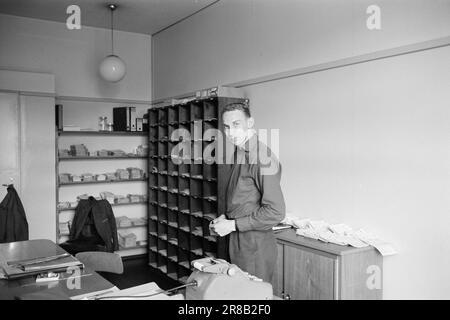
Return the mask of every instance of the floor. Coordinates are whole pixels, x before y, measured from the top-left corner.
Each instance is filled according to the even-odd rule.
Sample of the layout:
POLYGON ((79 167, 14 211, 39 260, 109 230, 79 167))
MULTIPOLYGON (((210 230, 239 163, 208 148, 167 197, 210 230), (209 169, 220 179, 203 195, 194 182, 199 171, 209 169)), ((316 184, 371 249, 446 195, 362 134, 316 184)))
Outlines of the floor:
POLYGON ((149 266, 148 267, 146 255, 137 257, 127 258, 123 260, 124 269, 124 273, 120 275, 115 274, 99 272, 103 277, 120 289, 124 289, 154 281, 160 288, 166 290, 180 285, 180 283, 168 277, 160 271, 149 266))

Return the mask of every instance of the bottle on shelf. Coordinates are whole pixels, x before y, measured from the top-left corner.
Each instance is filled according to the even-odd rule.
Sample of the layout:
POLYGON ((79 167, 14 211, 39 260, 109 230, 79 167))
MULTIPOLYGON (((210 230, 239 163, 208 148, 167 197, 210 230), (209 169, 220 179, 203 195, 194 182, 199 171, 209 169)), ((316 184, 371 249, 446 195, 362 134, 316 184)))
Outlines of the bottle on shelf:
POLYGON ((99 131, 107 131, 107 117, 105 116, 100 116, 99 119, 99 131))

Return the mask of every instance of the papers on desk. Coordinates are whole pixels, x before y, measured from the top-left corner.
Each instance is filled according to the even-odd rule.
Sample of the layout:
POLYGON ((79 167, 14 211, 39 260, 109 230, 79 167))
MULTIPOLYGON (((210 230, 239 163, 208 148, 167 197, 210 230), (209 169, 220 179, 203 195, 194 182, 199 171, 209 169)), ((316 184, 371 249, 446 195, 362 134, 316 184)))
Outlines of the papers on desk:
POLYGON ((347 245, 359 248, 366 247, 370 245, 374 247, 384 256, 396 254, 397 252, 391 244, 380 239, 376 236, 362 229, 354 230, 349 226, 345 224, 334 224, 332 225, 322 220, 316 220, 304 219, 293 217, 286 217, 282 222, 283 224, 292 225, 296 230, 296 234, 301 236, 339 245, 347 245))
POLYGON ((110 288, 97 291, 91 292, 86 293, 75 296, 70 297, 71 300, 95 300, 95 298, 105 295, 105 296, 120 291, 120 289, 115 286, 114 286, 110 288))
POLYGON ((12 279, 41 273, 51 271, 61 271, 65 270, 69 267, 77 267, 82 268, 84 267, 82 263, 74 257, 67 253, 57 255, 53 256, 42 257, 38 257, 30 259, 13 261, 3 262, 0 267, 3 271, 4 276, 8 279, 12 279))
POLYGON ((183 294, 178 294, 170 296, 164 293, 156 294, 163 290, 157 286, 154 282, 149 283, 122 290, 120 290, 115 287, 113 289, 105 290, 98 292, 88 294, 81 296, 73 297, 70 299, 83 300, 94 300, 98 299, 105 300, 184 300, 183 294))
POLYGON ((277 231, 283 230, 286 229, 292 228, 292 225, 285 224, 281 223, 279 223, 279 224, 273 227, 272 230, 276 232, 277 231))

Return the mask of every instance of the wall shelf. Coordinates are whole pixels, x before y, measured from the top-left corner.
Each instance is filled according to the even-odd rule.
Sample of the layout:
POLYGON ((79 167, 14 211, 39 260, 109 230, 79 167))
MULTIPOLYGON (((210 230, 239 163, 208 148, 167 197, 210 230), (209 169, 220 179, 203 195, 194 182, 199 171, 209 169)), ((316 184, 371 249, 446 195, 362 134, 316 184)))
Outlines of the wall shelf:
MULTIPOLYGON (((125 227, 117 227, 117 230, 122 230, 138 228, 142 228, 147 227, 146 223, 145 225, 137 225, 125 227)), ((60 237, 65 237, 69 236, 69 233, 60 233, 60 237)))
POLYGON ((58 136, 146 136, 148 135, 148 131, 89 131, 85 130, 87 131, 57 131, 58 136))
POLYGON ((113 183, 132 182, 145 182, 149 179, 145 178, 141 178, 139 179, 121 179, 115 180, 95 181, 91 181, 83 182, 85 181, 78 182, 60 183, 59 186, 70 186, 77 185, 96 184, 109 184, 113 183))
MULTIPOLYGON (((60 183, 59 172, 69 174, 91 172, 111 172, 116 171, 118 167, 135 167, 147 172, 147 163, 148 155, 136 154, 132 148, 147 144, 148 131, 98 131, 90 130, 68 131, 59 130, 55 126, 56 174, 56 240, 60 243, 63 237, 68 235, 60 232, 59 223, 71 222, 77 204, 67 199, 76 199, 81 193, 98 198, 99 194, 106 191, 117 195, 138 194, 145 197, 133 199, 141 201, 110 204, 116 217, 116 207, 121 214, 133 218, 145 218, 148 204, 146 191, 148 180, 147 175, 137 179, 130 179, 79 181, 74 182, 67 179, 60 183), (68 156, 67 151, 61 152, 61 149, 71 149, 67 146, 85 144, 87 148, 94 150, 125 150, 125 153, 118 152, 119 155, 108 155, 109 153, 99 153, 103 156, 97 156, 93 151, 90 156, 68 156), (75 207, 59 208, 59 204, 69 206, 68 202, 75 207)), ((58 97, 55 104, 63 104, 63 123, 70 123, 83 128, 95 128, 99 117, 106 116, 113 121, 113 107, 121 107, 125 105, 141 104, 141 106, 136 106, 138 118, 143 118, 150 104, 136 102, 106 99, 88 99, 81 97, 58 97)), ((146 243, 148 233, 145 229, 149 226, 147 221, 144 225, 134 225, 127 227, 118 227, 117 230, 129 229, 137 237, 137 244, 146 243)), ((144 249, 147 245, 140 245, 132 247, 121 247, 118 252, 123 256, 136 255, 131 249, 144 249)), ((60 231, 68 231, 65 227, 60 231)))
MULTIPOLYGON (((149 202, 144 202, 140 201, 142 202, 135 202, 117 203, 111 204, 112 207, 126 206, 133 205, 147 205, 148 203, 149 202)), ((69 211, 73 211, 77 208, 64 208, 60 209, 57 209, 57 212, 69 211)))
POLYGON ((115 160, 122 159, 120 160, 127 159, 146 159, 149 157, 145 156, 72 156, 68 157, 58 157, 59 161, 63 161, 90 160, 115 160))

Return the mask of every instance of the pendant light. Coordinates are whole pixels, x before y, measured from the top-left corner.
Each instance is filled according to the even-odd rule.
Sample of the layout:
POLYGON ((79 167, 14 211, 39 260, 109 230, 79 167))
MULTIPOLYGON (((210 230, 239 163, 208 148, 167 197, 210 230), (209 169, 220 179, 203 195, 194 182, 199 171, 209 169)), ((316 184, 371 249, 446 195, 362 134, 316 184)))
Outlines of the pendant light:
POLYGON ((114 49, 113 26, 113 13, 116 8, 117 10, 117 5, 113 4, 109 4, 108 7, 111 12, 111 54, 104 58, 100 64, 99 69, 100 74, 103 79, 110 82, 117 82, 123 79, 126 73, 126 66, 124 62, 121 58, 114 54, 114 49))

